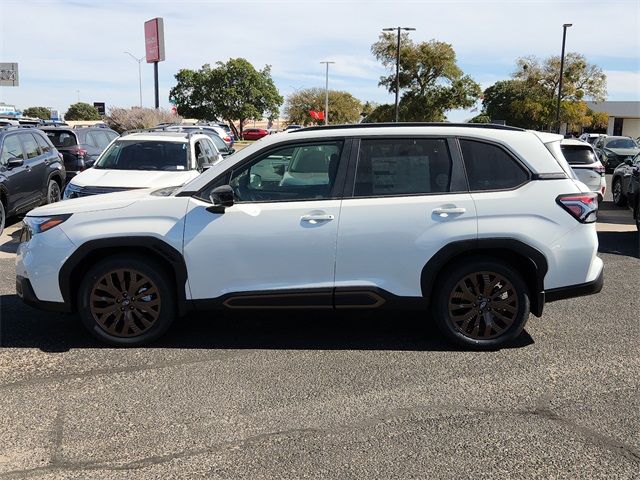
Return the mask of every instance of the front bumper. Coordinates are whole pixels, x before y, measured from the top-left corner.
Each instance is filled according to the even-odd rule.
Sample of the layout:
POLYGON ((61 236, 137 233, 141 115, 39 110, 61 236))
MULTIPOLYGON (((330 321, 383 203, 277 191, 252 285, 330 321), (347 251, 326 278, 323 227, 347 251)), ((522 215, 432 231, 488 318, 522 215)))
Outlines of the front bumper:
POLYGON ((69 305, 63 302, 59 302, 43 301, 38 299, 28 278, 27 279, 19 275, 16 278, 16 294, 22 299, 24 303, 38 309, 51 312, 66 313, 71 313, 72 310, 69 305))

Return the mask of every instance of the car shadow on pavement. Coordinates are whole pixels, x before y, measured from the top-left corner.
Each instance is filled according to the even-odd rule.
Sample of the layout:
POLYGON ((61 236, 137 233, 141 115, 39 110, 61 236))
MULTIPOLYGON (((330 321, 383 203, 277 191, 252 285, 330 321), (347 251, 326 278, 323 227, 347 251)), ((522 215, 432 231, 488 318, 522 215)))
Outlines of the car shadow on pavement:
MULTIPOLYGON (((463 350, 447 342, 423 313, 398 311, 376 312, 266 311, 239 312, 219 312, 192 314, 175 322, 167 334, 158 341, 144 348, 211 349, 281 349, 304 350, 395 350, 418 351, 452 351, 463 350)), ((36 348, 46 352, 63 352, 78 348, 107 348, 103 344, 92 338, 85 330, 77 316, 40 312, 24 305, 16 295, 0 295, 0 347, 5 348, 36 348)), ((519 338, 506 348, 521 348, 535 343, 526 330, 519 338)))
POLYGON ((636 258, 640 258, 640 234, 635 231, 624 231, 620 232, 616 231, 603 231, 598 232, 599 246, 598 253, 603 253, 628 256, 636 258))

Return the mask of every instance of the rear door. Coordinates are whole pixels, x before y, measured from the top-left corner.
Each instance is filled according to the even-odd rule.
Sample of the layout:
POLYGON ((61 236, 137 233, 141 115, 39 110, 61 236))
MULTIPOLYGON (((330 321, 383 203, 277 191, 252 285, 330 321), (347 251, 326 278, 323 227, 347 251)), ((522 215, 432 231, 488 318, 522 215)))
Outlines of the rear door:
POLYGON ((459 240, 476 239, 477 227, 475 205, 467 189, 459 153, 452 140, 442 137, 393 137, 382 139, 362 139, 354 150, 349 168, 354 175, 342 204, 337 247, 335 304, 337 308, 356 306, 375 306, 381 300, 375 296, 353 295, 353 291, 383 289, 382 296, 390 294, 403 297, 422 297, 421 280, 422 269, 432 256, 447 244, 459 240))
POLYGON ((29 132, 20 132, 19 137, 22 142, 26 158, 24 164, 27 172, 24 185, 27 203, 40 203, 45 196, 48 183, 48 176, 47 178, 48 169, 45 163, 46 157, 46 152, 41 151, 33 134, 29 132))

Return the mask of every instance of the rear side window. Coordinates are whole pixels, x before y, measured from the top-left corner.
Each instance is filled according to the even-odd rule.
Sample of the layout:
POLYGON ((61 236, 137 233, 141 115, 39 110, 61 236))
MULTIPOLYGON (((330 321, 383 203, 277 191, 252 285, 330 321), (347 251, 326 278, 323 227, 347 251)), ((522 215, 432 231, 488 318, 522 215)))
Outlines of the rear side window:
POLYGON ((105 133, 106 132, 96 131, 92 131, 94 132, 89 132, 88 136, 92 138, 94 143, 98 148, 103 149, 111 142, 105 133))
POLYGON ((40 147, 41 151, 46 153, 50 152, 52 148, 51 146, 45 139, 42 135, 34 133, 34 137, 35 137, 39 147, 40 147))
POLYGON ((517 188, 528 180, 528 173, 513 157, 500 147, 492 144, 477 141, 460 139, 460 143, 466 171, 471 191, 498 190, 517 188))
POLYGON ((585 165, 594 163, 596 160, 595 155, 592 149, 588 147, 563 145, 561 147, 563 155, 567 161, 571 165, 585 165))
POLYGON ((395 195, 415 195, 448 192, 450 187, 452 164, 451 156, 446 141, 442 139, 389 139, 369 140, 363 139, 361 143, 356 173, 354 196, 358 197, 395 195))
POLYGON ((26 134, 21 134, 20 137, 23 143, 26 154, 28 159, 35 158, 40 154, 38 146, 36 141, 32 134, 28 133, 26 134))

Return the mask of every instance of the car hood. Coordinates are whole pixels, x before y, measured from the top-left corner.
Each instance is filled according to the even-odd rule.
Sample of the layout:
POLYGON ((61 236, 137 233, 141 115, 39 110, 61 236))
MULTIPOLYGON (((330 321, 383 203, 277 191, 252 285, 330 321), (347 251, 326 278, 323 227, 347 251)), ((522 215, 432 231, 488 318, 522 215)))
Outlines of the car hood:
POLYGON ((147 188, 151 187, 158 188, 173 186, 179 186, 198 176, 198 172, 194 170, 174 171, 122 170, 100 169, 90 168, 73 177, 72 184, 78 187, 85 187, 89 186, 100 187, 131 188, 147 188))
POLYGON ((147 196, 156 189, 140 189, 97 195, 65 200, 40 207, 30 211, 26 216, 43 216, 80 213, 124 208, 147 196))
POLYGON ((613 152, 615 154, 619 156, 633 156, 640 152, 640 149, 636 148, 611 148, 605 147, 604 149, 609 152, 613 152))

